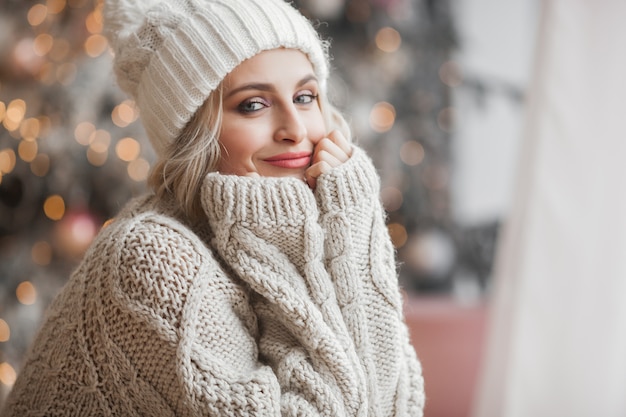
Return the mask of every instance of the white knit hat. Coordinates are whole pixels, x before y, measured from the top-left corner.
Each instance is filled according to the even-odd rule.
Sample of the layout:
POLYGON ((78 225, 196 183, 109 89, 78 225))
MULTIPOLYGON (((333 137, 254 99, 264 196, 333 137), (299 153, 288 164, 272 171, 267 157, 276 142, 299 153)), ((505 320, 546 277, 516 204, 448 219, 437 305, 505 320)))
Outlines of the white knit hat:
POLYGON ((115 55, 114 68, 120 87, 135 100, 140 110, 142 120, 150 140, 158 154, 163 155, 166 148, 178 135, 193 115, 229 72, 245 60, 263 51, 282 47, 298 49, 307 54, 323 91, 328 77, 328 63, 327 46, 306 18, 283 0, 105 0, 105 32, 115 55))

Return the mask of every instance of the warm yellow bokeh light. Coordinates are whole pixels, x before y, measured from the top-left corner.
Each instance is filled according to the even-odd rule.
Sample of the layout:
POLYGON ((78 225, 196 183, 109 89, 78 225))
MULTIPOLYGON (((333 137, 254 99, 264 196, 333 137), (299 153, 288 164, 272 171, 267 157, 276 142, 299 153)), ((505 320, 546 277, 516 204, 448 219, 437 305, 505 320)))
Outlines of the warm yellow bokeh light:
POLYGON ((125 100, 113 109, 112 114, 112 120, 116 126, 121 127, 125 127, 136 121, 139 115, 138 111, 133 101, 129 100, 125 100))
POLYGON ((109 132, 102 129, 98 129, 91 134, 89 138, 89 145, 90 149, 97 153, 104 153, 108 152, 109 147, 111 143, 111 136, 109 132))
POLYGON ((10 102, 6 110, 5 116, 3 120, 3 124, 8 131, 14 131, 18 129, 26 113, 26 104, 24 100, 20 99, 15 99, 10 102))
POLYGON ((49 171, 50 167, 50 159, 48 155, 44 154, 38 154, 35 158, 30 164, 31 172, 38 177, 42 177, 46 176, 49 171))
POLYGON ((16 162, 16 155, 13 149, 8 148, 0 151, 0 173, 6 174, 12 172, 15 166, 16 162))
POLYGON ((378 48, 383 51, 389 53, 394 52, 398 50, 401 44, 402 40, 400 33, 396 30, 390 27, 385 27, 380 29, 377 33, 375 37, 375 42, 378 48))
POLYGON ((27 15, 27 20, 31 26, 38 26, 44 22, 47 16, 48 10, 46 6, 42 4, 36 4, 32 6, 27 15))
POLYGON ((42 57, 49 53, 53 46, 54 42, 54 38, 50 34, 46 33, 43 33, 34 38, 33 49, 36 55, 42 57))
POLYGON ((148 176, 150 169, 150 164, 144 158, 139 158, 129 163, 127 170, 129 177, 133 180, 139 182, 146 180, 148 176))
POLYGON ((95 126, 89 122, 80 122, 76 127, 74 131, 74 135, 77 142, 82 145, 87 146, 89 145, 91 136, 96 130, 95 126))
POLYGON ((424 147, 418 142, 413 140, 409 140, 403 144, 400 150, 400 159, 407 165, 411 166, 415 166, 419 164, 423 161, 425 154, 424 147))
POLYGON ((407 231, 404 226, 398 223, 392 223, 387 226, 394 248, 398 249, 402 247, 406 244, 408 237, 407 231))
POLYGON ((58 195, 53 195, 48 197, 44 203, 44 211, 47 217, 52 220, 58 220, 62 219, 65 213, 65 203, 62 197, 58 195))
POLYGON ((30 118, 23 120, 20 126, 20 134, 23 139, 27 141, 33 141, 39 136, 40 132, 40 121, 36 118, 30 118))
POLYGON ((0 122, 5 118, 6 112, 6 105, 4 102, 0 101, 0 122))
POLYGON ((48 242, 44 241, 39 241, 34 244, 32 249, 31 254, 32 259, 35 264, 43 266, 49 265, 52 259, 52 253, 53 255, 52 246, 48 242))
POLYGON ((102 32, 103 26, 102 14, 99 10, 95 10, 89 14, 85 22, 86 28, 90 34, 98 34, 102 32))
POLYGON ((380 102, 375 104, 370 113, 369 119, 371 128, 375 131, 381 133, 390 130, 395 122, 396 114, 394 106, 387 102, 380 102))
POLYGON ((141 150, 140 145, 138 141, 130 137, 126 137, 118 141, 115 148, 116 154, 122 161, 130 162, 138 158, 141 150))
POLYGON ((46 2, 48 10, 50 14, 57 14, 63 11, 63 10, 66 6, 66 0, 47 0, 47 2, 46 2))
POLYGON ((4 385, 9 387, 13 386, 15 382, 17 377, 17 373, 11 365, 6 362, 2 362, 4 363, 0 363, 0 382, 4 385))
MULTIPOLYGON (((87 160, 94 166, 103 166, 106 162, 108 158, 108 148, 104 152, 100 152, 96 150, 90 146, 87 150, 87 160)), ((96 148, 100 148, 97 145, 96 148)))
POLYGON ((88 56, 94 58, 102 54, 107 49, 108 45, 107 39, 102 35, 98 34, 94 34, 89 36, 85 42, 85 50, 88 56))
POLYGON ((18 300, 21 304, 27 305, 31 305, 35 303, 37 299, 37 292, 33 284, 28 281, 24 281, 19 284, 16 289, 16 296, 18 300))
POLYGON ((10 340, 10 328, 8 324, 2 319, 0 319, 0 342, 6 342, 10 340))
POLYGON ((18 144, 18 154, 21 159, 26 162, 30 162, 34 160, 37 155, 38 150, 38 146, 37 142, 34 142, 23 140, 18 144))

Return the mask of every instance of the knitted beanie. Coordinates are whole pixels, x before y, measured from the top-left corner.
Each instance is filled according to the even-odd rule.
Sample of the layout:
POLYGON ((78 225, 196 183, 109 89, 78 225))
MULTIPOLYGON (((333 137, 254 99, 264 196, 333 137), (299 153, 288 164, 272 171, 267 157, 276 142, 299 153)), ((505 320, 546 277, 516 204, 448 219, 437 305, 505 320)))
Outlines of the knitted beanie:
POLYGON ((328 48, 308 20, 284 0, 105 0, 105 31, 115 56, 114 68, 119 86, 134 99, 140 111, 142 121, 149 138, 157 153, 163 157, 166 148, 178 135, 193 115, 229 72, 245 60, 263 51, 282 47, 300 50, 306 54, 312 64, 322 90, 324 90, 328 76, 328 48))

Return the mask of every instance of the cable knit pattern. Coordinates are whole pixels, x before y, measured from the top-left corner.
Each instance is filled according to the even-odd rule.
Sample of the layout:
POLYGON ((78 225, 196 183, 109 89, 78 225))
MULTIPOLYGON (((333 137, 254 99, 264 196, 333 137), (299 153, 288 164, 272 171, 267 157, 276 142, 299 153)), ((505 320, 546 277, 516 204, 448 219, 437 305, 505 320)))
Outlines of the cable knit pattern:
POLYGON ((150 196, 134 200, 97 238, 85 258, 52 305, 6 404, 3 416, 351 416, 422 416, 424 397, 421 370, 403 322, 393 254, 378 196, 378 177, 368 158, 357 148, 351 160, 319 179, 315 194, 300 180, 288 178, 252 178, 209 174, 202 187, 202 204, 206 214, 205 224, 184 224, 167 201, 157 201, 150 196))
POLYGON ((353 156, 349 161, 318 180, 316 194, 321 210, 321 226, 326 231, 325 240, 326 263, 334 284, 342 313, 367 375, 370 411, 368 415, 421 415, 425 400, 420 366, 413 349, 409 344, 408 331, 402 319, 402 300, 398 287, 394 251, 384 223, 384 212, 379 197, 379 179, 372 163, 361 149, 355 148, 353 156))

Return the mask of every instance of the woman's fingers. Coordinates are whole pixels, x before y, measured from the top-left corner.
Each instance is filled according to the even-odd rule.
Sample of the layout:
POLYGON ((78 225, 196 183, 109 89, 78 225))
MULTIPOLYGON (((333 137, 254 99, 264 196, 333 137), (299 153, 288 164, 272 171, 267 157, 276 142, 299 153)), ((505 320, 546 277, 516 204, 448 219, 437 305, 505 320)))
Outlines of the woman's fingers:
POLYGON ((316 185, 317 179, 320 175, 327 173, 333 168, 327 161, 322 160, 314 164, 308 168, 305 172, 305 180, 311 189, 315 189, 316 185))
POLYGON ((334 143, 349 157, 351 156, 352 152, 352 144, 344 136, 339 130, 335 130, 329 133, 328 138, 334 143))
POLYGON ((317 178, 321 175, 328 172, 333 168, 336 167, 349 160, 352 153, 352 146, 348 140, 338 131, 334 131, 329 134, 327 138, 322 139, 315 147, 311 166, 305 171, 305 179, 311 188, 315 189, 317 178))

